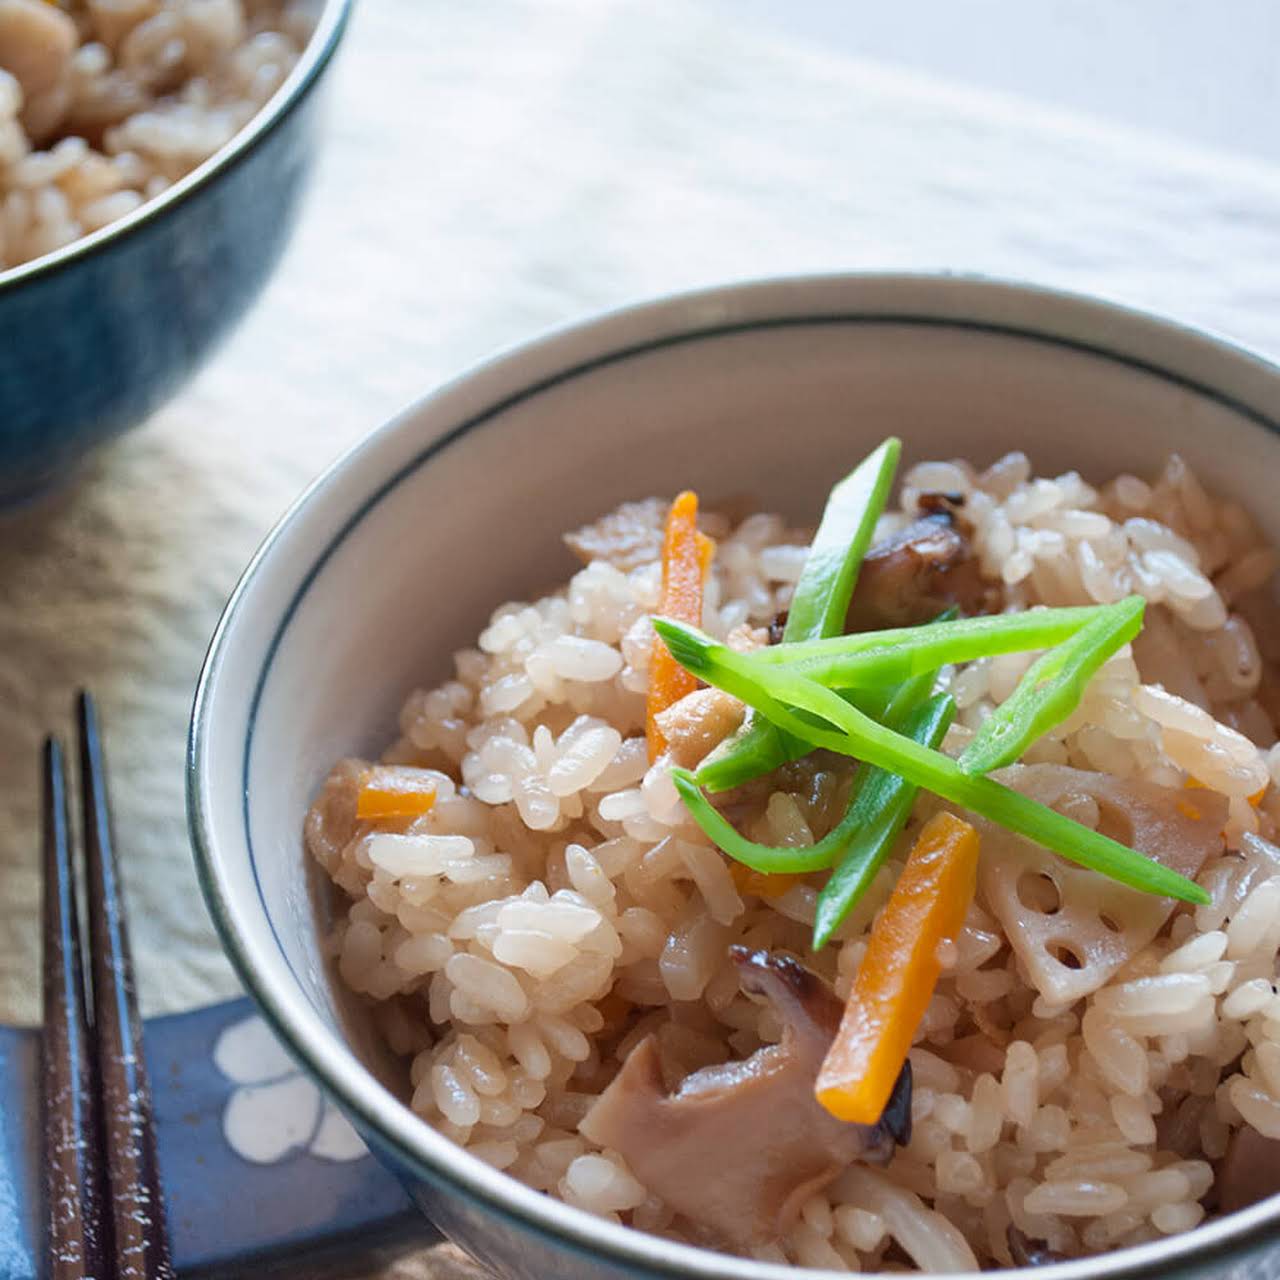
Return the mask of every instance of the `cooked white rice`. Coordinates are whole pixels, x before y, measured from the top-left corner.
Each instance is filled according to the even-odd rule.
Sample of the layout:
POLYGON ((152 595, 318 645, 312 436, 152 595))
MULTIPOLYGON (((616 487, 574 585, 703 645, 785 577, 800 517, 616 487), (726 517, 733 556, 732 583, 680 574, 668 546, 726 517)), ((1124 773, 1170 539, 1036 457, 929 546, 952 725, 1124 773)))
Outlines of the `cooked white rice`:
MULTIPOLYGON (((979 888, 950 968, 940 982, 912 1051, 914 1137, 885 1171, 856 1165, 807 1203, 787 1237, 757 1255, 811 1267, 870 1271, 898 1261, 941 1272, 1010 1263, 1008 1225, 1068 1256, 1103 1251, 1185 1231, 1203 1221, 1217 1161, 1242 1124, 1280 1139, 1280 1000, 1274 985, 1280 936, 1280 850, 1271 844, 1280 812, 1271 779, 1280 763, 1262 660, 1249 621, 1232 609, 1273 576, 1279 560, 1240 506, 1210 497, 1178 457, 1151 481, 1125 475, 1096 490, 1076 474, 1034 479, 1026 456, 1011 453, 981 473, 963 462, 916 466, 882 532, 907 523, 924 490, 966 495, 962 519, 987 578, 1002 585, 1009 608, 1113 601, 1135 590, 1150 601, 1144 633, 1100 671, 1078 712, 1034 747, 1028 758, 1181 787, 1190 778, 1229 797, 1228 852, 1210 858, 1199 877, 1213 904, 1177 912, 1126 968, 1065 1006, 1031 985, 979 888)), ((404 1056, 413 1111, 474 1154, 537 1189, 645 1231, 691 1239, 679 1209, 643 1187, 616 1152, 595 1150, 576 1127, 634 1045, 656 1033, 668 1083, 701 1066, 748 1054, 781 1034, 775 1012, 744 997, 725 953, 730 942, 791 952, 846 996, 875 912, 886 899, 918 821, 939 803, 923 795, 899 851, 829 947, 813 955, 809 938, 820 874, 767 901, 754 895, 684 814, 662 761, 650 768, 643 739, 644 697, 660 571, 651 550, 627 570, 596 560, 553 596, 501 606, 443 686, 410 694, 385 761, 435 769, 439 800, 426 818, 372 827, 353 818, 360 761, 338 764, 307 821, 308 846, 350 901, 331 943, 343 981, 375 1003, 390 1046, 404 1056)), ((785 607, 804 560, 804 535, 761 513, 730 529, 706 522, 721 540, 707 589, 705 628, 741 644, 785 607)), ((780 770, 739 825, 756 840, 807 845, 842 813, 843 766, 824 761, 780 770)), ((976 662, 946 675, 960 710, 945 747, 957 751, 1032 660, 1025 654, 976 662)))
POLYGON ((0 0, 0 270, 40 257, 135 210, 215 153, 256 114, 287 76, 310 34, 315 6, 298 0, 64 0, 0 0))

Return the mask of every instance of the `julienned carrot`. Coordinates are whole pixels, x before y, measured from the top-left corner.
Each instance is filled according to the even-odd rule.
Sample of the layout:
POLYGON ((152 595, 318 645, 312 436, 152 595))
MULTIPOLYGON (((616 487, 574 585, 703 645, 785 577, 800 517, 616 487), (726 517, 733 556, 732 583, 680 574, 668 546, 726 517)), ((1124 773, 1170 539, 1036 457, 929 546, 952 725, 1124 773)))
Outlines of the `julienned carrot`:
POLYGON ((889 1098, 940 974, 939 944, 958 935, 974 892, 979 841, 974 827, 944 810, 933 817, 921 831, 890 898, 872 929, 865 955, 858 970, 839 1029, 818 1076, 815 1092, 820 1104, 839 1119, 866 1124, 877 1123, 889 1098))
POLYGON ((368 769, 362 778, 357 793, 356 817, 360 820, 375 820, 393 818, 410 818, 420 816, 430 811, 436 800, 436 783, 432 776, 423 770, 405 766, 375 765, 368 769))
MULTIPOLYGON (((659 613, 694 626, 701 626, 704 577, 714 552, 714 542, 698 531, 696 525, 698 506, 697 494, 684 490, 675 499, 668 515, 662 550, 662 581, 659 613)), ((651 762, 661 755, 668 745, 656 722, 657 715, 697 688, 697 680, 674 660, 664 641, 655 637, 651 659, 646 724, 646 735, 651 762)))
POLYGON ((760 872, 736 861, 731 861, 728 865, 731 878, 739 892, 751 894, 766 900, 772 900, 782 896, 806 878, 803 874, 781 872, 770 874, 760 872))

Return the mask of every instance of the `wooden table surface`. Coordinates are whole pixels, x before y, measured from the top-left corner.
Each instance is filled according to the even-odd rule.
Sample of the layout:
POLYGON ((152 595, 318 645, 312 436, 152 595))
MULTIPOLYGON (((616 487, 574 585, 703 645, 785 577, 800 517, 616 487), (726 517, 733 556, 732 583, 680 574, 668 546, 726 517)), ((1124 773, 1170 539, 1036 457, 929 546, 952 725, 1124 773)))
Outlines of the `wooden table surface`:
MULTIPOLYGON (((216 945, 191 872, 183 810, 183 751, 191 694, 207 640, 237 574, 275 518, 325 463, 405 403, 485 354, 556 324, 647 295, 735 278, 797 271, 944 268, 982 271, 1121 296, 1280 353, 1280 170, 904 72, 788 36, 774 23, 726 21, 724 7, 644 0, 363 0, 329 84, 328 127, 313 187, 291 248, 258 307, 197 380, 149 423, 96 456, 63 492, 0 521, 0 1021, 34 1021, 37 1009, 36 753, 44 731, 68 725, 71 691, 88 683, 103 704, 144 1008, 153 1013, 222 999, 238 989, 216 945)), ((396 1275, 459 1275, 456 1257, 406 1262, 396 1275)))

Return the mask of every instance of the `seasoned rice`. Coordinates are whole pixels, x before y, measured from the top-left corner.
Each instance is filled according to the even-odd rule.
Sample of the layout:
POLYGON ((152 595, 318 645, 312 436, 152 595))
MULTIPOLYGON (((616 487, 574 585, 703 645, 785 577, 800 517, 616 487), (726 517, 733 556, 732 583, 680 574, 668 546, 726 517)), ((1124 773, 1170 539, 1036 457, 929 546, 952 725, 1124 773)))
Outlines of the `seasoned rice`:
POLYGON ((0 271, 51 252, 137 209, 215 153, 257 113, 286 78, 313 29, 314 5, 302 0, 63 0, 0 0, 0 271))
MULTIPOLYGON (((1016 452, 980 472, 966 462, 929 462, 911 469, 881 535, 908 524, 923 493, 964 495, 960 518, 987 581, 1001 589, 1006 609, 1111 602, 1138 591, 1150 602, 1142 635, 1104 666, 1073 715, 1034 746, 1025 759, 1181 788, 1189 781, 1227 798, 1226 847, 1198 875, 1212 903, 1174 912, 1119 972, 1076 972, 1073 987, 1037 989, 997 919, 985 877, 911 1052, 914 1134, 885 1170, 856 1164, 806 1202, 786 1236, 755 1254, 804 1266, 867 1271, 905 1262, 928 1271, 1011 1265, 1009 1226, 1068 1257, 1109 1250, 1193 1229, 1211 1206, 1215 1167, 1242 1126, 1280 1140, 1280 847, 1272 665, 1258 648, 1277 558, 1246 511, 1209 494, 1178 457, 1151 479, 1123 475, 1097 489, 1075 474, 1039 479, 1016 452)), ((829 947, 812 954, 809 939, 821 874, 762 898, 685 815, 663 760, 650 767, 643 737, 651 626, 659 588, 656 536, 616 540, 618 564, 595 558, 554 595, 499 607, 445 684, 410 693, 384 761, 435 770, 438 802, 426 817, 376 825, 355 821, 353 797, 365 763, 345 760, 334 769, 307 820, 307 845, 348 900, 330 941, 343 982, 372 1002, 391 1048, 405 1059, 406 1094, 416 1114, 483 1160, 559 1199, 651 1233, 696 1241, 693 1226, 639 1182, 616 1152, 594 1148, 577 1126, 633 1047, 654 1034, 668 1086, 702 1066, 748 1055, 782 1033, 775 1011, 744 996, 726 952, 732 942, 794 954, 846 997, 876 911, 885 901, 916 830, 940 802, 923 795, 897 850, 829 947)), ((720 542, 706 590, 704 628, 744 648, 762 642, 802 570, 808 534, 760 513, 733 527, 711 516, 704 524, 720 542)), ((842 816, 850 765, 815 755, 748 789, 733 816, 747 836, 774 844, 810 844, 842 816)), ((954 755, 1016 683, 1034 655, 1008 655, 943 673, 960 710, 944 746, 954 755)), ((664 503, 631 508, 656 531, 664 503)), ((1031 896, 1028 908, 1052 916, 1056 903, 1031 896)))

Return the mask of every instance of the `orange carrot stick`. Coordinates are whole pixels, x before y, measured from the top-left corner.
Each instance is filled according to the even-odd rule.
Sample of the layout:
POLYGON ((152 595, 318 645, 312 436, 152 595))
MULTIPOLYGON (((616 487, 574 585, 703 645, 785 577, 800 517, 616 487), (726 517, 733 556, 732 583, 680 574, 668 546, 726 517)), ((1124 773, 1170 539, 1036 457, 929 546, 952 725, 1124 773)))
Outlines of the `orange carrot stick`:
POLYGON ((358 789, 356 816, 361 820, 417 817, 430 811, 436 800, 436 782, 426 771, 406 766, 374 765, 365 774, 358 789))
MULTIPOLYGON (((702 621, 703 581, 714 551, 714 542, 698 531, 696 525, 698 502, 695 492, 683 491, 673 502, 666 524, 662 553, 662 583, 658 614, 694 626, 700 626, 702 621)), ((697 680, 674 660, 665 643, 655 638, 651 660, 646 722, 646 734, 651 762, 666 749, 667 743, 656 722, 657 715, 697 688, 697 680)))
POLYGON ((958 934, 974 892, 979 841, 974 827, 944 810, 931 819, 921 832, 889 900, 872 929, 866 954, 856 975, 839 1029, 820 1071, 815 1091, 819 1103, 839 1119, 871 1125, 879 1121, 941 972, 939 945, 958 934))
POLYGON ((764 873, 752 869, 736 861, 728 861, 730 876, 739 892, 751 894, 766 900, 772 900, 782 896, 796 885, 805 882, 805 874, 784 872, 764 873))

